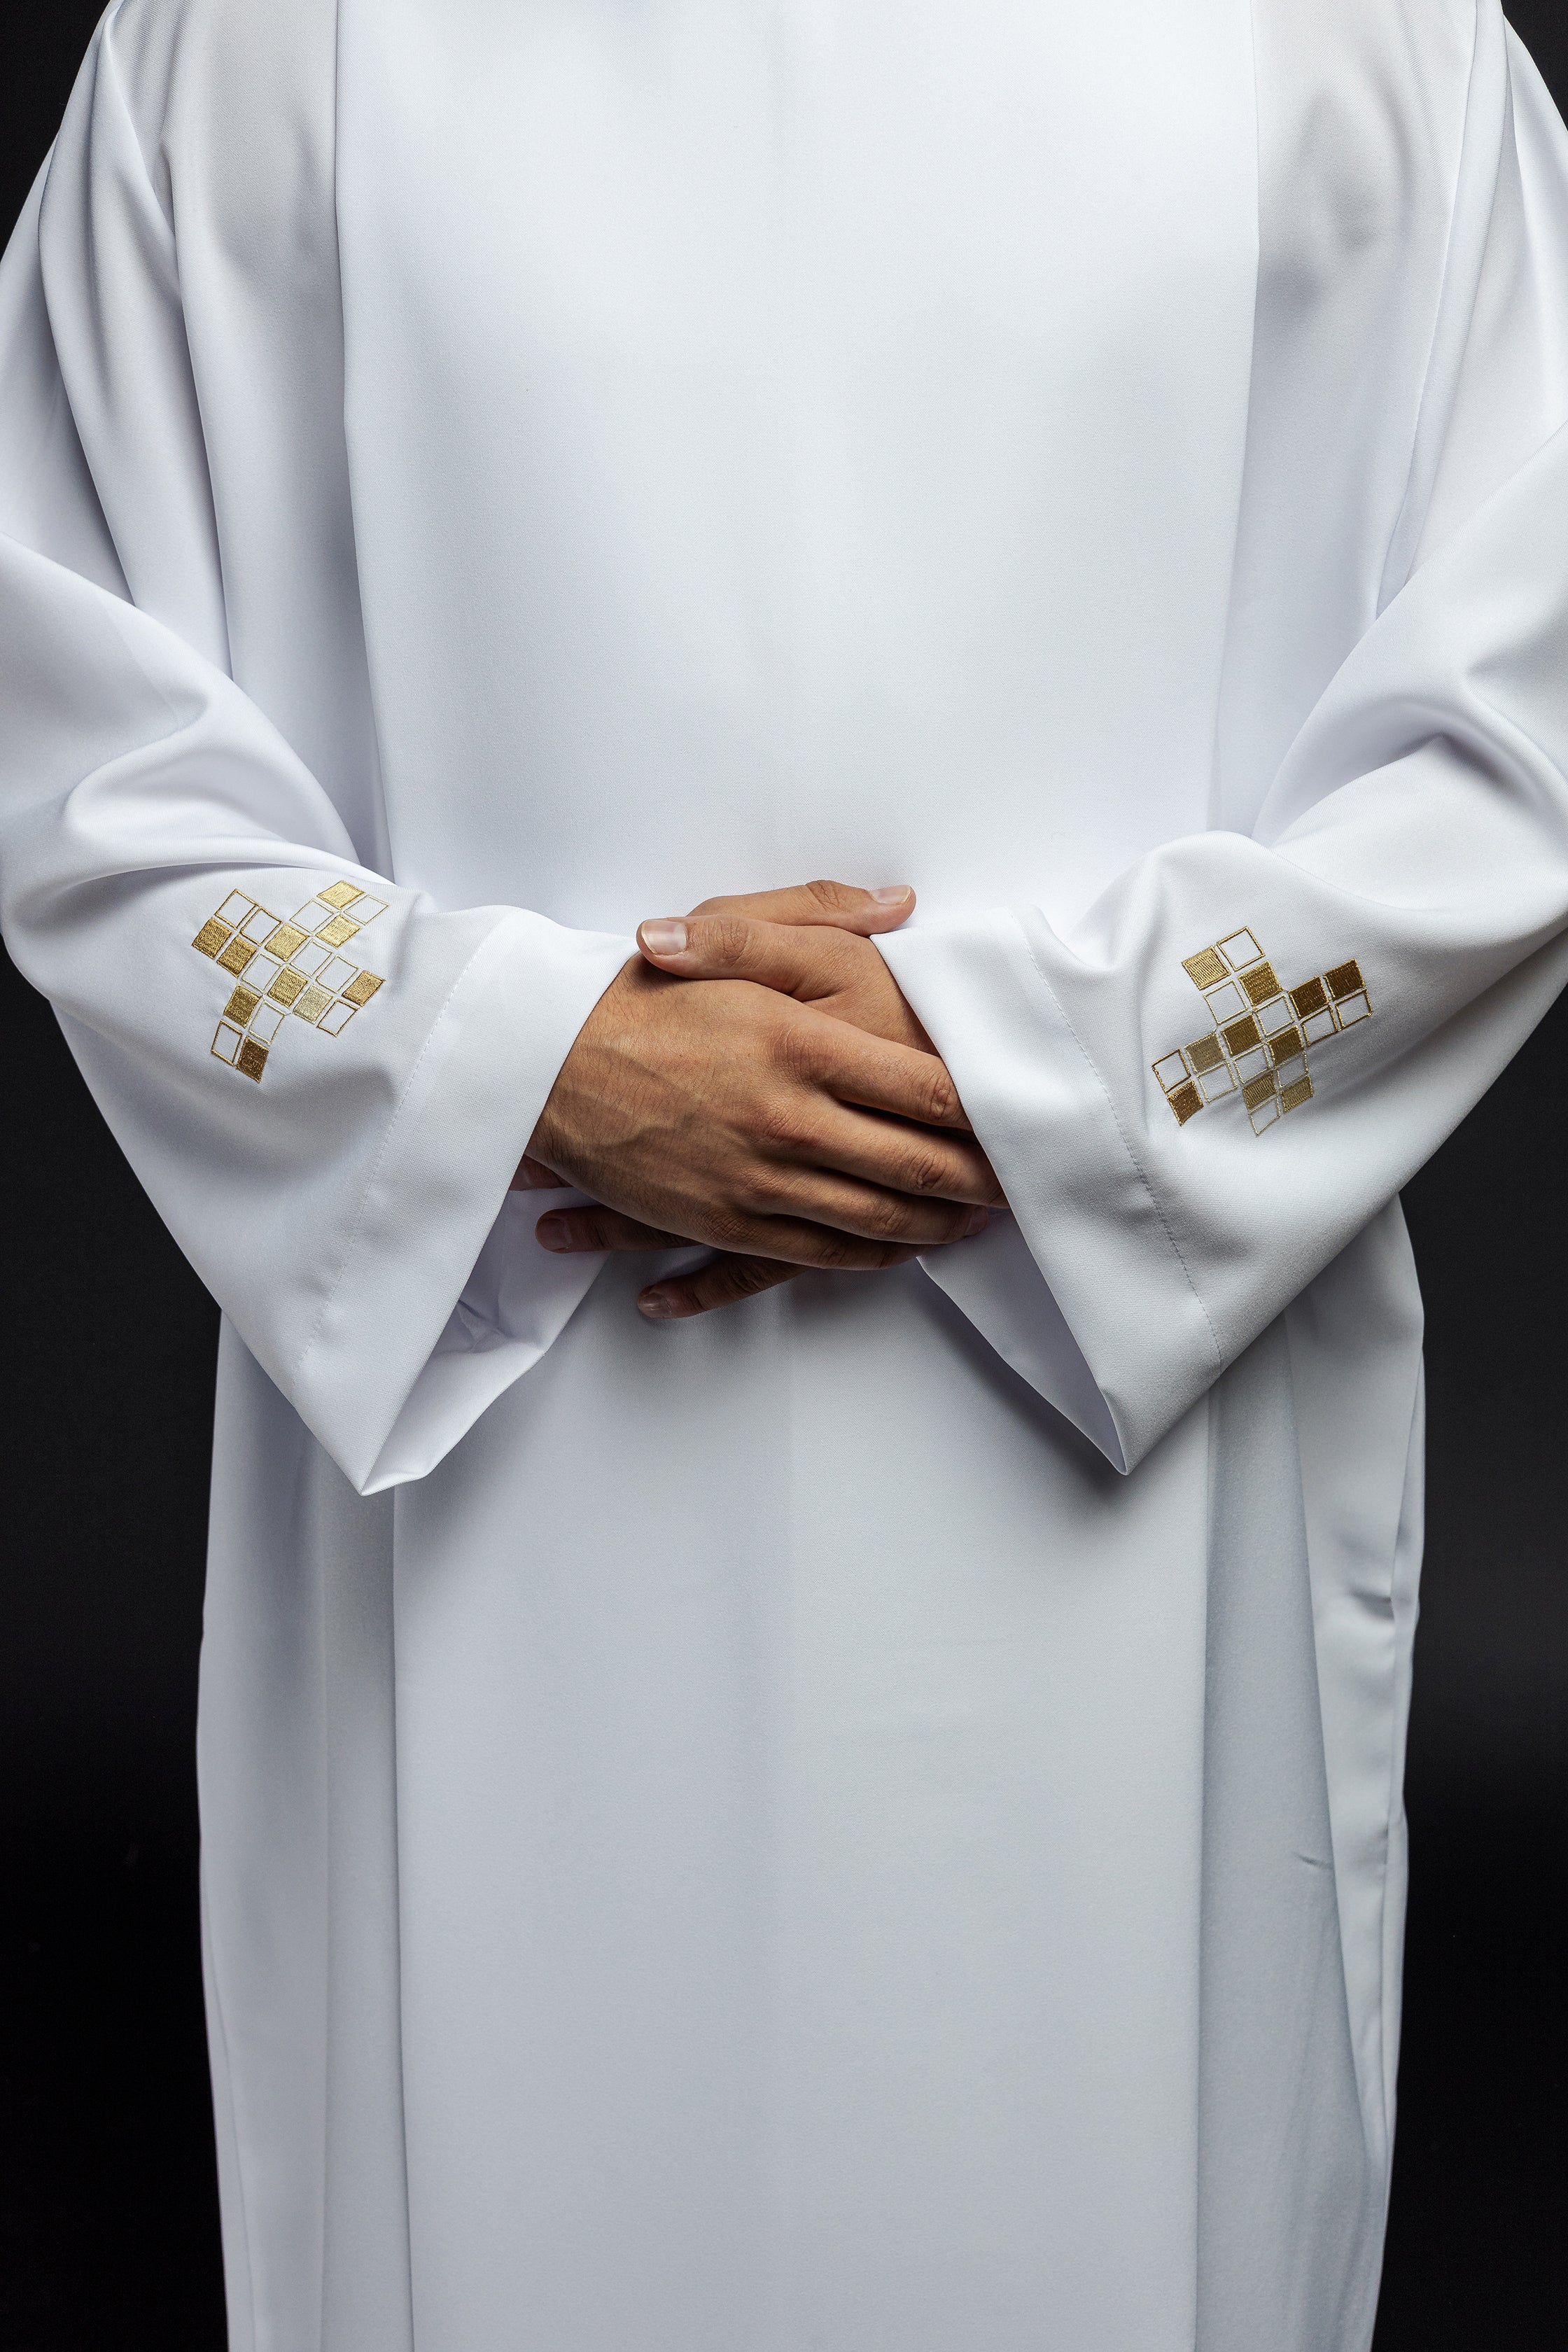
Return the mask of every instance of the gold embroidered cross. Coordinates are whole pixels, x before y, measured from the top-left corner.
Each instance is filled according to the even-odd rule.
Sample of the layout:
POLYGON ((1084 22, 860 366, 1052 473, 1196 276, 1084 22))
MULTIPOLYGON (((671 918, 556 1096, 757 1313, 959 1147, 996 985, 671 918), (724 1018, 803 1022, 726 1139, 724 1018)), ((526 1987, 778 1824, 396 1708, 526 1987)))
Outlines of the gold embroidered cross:
POLYGON ((1204 997, 1212 1025, 1206 1034, 1161 1057, 1152 1066, 1181 1126, 1207 1105, 1239 1090, 1255 1134, 1260 1134, 1313 1096, 1307 1051, 1372 1015, 1373 1008, 1358 963, 1352 958, 1286 989, 1251 932, 1241 929, 1184 960, 1184 969, 1204 997))
POLYGON ((281 919, 242 893, 233 892, 202 928, 191 944, 229 975, 234 983, 211 1044, 212 1055, 258 1084, 284 1017, 291 1016, 335 1037, 384 984, 383 977, 357 965, 338 952, 384 910, 386 903, 343 878, 330 884, 289 919, 281 919))

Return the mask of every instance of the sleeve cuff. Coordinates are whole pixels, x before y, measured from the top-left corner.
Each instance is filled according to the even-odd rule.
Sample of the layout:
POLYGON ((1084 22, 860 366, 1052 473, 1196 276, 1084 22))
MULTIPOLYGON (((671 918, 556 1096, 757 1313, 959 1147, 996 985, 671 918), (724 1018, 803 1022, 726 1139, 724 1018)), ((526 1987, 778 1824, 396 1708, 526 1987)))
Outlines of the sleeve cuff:
POLYGON ((1225 1357, 1184 1255, 1176 1224, 1137 1148, 1137 1127, 1119 1108, 1111 1085, 1079 1037, 1018 916, 1003 908, 880 937, 875 942, 950 1069, 975 1132, 992 1161, 1050 1301, 1032 1293, 1021 1255, 986 1282, 936 1277, 1009 1362, 1089 1435, 1119 1470, 1131 1471, 1225 1369, 1225 1357), (1074 1350, 1101 1402, 1094 1411, 1074 1350))
POLYGON ((520 1221, 507 1189, 561 1066, 589 1013, 636 949, 631 939, 565 929, 535 914, 509 909, 489 930, 459 975, 417 1055, 363 1192, 344 1261, 287 1385, 291 1402, 362 1494, 425 1475, 557 1335, 598 1272, 599 1259, 554 1261, 532 1242, 532 1221, 554 1196, 528 1195, 531 1217, 520 1221))

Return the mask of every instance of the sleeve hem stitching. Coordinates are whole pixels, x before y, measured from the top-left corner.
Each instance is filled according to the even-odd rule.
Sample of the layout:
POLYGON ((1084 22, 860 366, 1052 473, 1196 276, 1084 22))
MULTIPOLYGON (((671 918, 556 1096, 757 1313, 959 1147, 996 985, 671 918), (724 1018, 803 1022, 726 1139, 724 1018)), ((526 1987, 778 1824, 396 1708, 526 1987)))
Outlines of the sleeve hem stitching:
POLYGON ((300 1389, 308 1361, 319 1343, 323 1325, 353 1265, 371 1195, 379 1180, 423 1066, 458 997, 474 970, 491 949, 503 925, 498 923, 484 938, 458 972, 435 1016, 390 1116, 379 1147, 363 1187, 338 1272, 323 1297, 300 1351, 289 1375, 289 1400, 299 1408, 300 1389))
POLYGON ((1196 1285, 1178 1239, 1129 1135, 1110 1087, 1077 1032, 1047 971, 1037 956, 1026 927, 1018 923, 1031 966, 1043 985, 1058 1017, 1103 1097, 1130 1167, 1148 1200, 1201 1315, 1209 1336, 1217 1372, 1225 1371, 1226 1361, 1205 1303, 1196 1285))

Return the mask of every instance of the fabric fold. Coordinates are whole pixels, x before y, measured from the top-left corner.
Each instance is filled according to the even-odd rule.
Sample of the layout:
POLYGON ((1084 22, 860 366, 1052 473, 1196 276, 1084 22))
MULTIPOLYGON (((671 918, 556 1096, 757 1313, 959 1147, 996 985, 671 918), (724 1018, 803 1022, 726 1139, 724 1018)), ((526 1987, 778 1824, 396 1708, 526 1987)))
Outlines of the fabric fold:
MULTIPOLYGON (((377 1465, 437 1349, 445 1405, 406 1459, 426 1469, 533 1356, 472 1341, 483 1377, 454 1377, 470 1328, 455 1309, 496 1234, 516 1237, 506 1190, 564 1055, 594 1004, 635 948, 628 936, 562 925, 512 905, 447 905, 389 875, 384 818, 363 808, 374 740, 351 730, 318 740, 324 774, 234 674, 246 601, 228 590, 171 223, 130 117, 112 10, 95 45, 56 151, 0 270, 0 350, 8 429, 0 458, 0 794, 5 810, 0 870, 7 942, 19 969, 54 1002, 79 1067, 152 1199, 248 1348, 356 1486, 419 1473, 377 1465)), ((528 1243, 506 1283, 540 1295, 518 1312, 551 1336, 592 1279, 592 1264, 565 1276, 528 1243)), ((330 539, 345 526, 329 499, 310 519, 330 539)))
MULTIPOLYGON (((1568 978, 1568 732, 1560 684, 1568 654, 1568 383, 1556 320, 1568 271, 1568 142, 1529 61, 1483 10, 1470 73, 1462 155, 1426 374, 1411 406, 1409 476, 1390 512, 1390 553, 1366 572, 1367 617, 1272 772, 1229 783, 1238 822, 1162 844, 1131 866, 1076 919, 1053 919, 1038 902, 916 923, 877 944, 949 1065, 1052 1297, 1092 1375, 1129 1469, 1384 1208, 1486 1089, 1568 978)), ((1264 376, 1257 439, 1274 430, 1273 389, 1264 376)), ((1247 639, 1245 604, 1230 653, 1239 665, 1247 639)))

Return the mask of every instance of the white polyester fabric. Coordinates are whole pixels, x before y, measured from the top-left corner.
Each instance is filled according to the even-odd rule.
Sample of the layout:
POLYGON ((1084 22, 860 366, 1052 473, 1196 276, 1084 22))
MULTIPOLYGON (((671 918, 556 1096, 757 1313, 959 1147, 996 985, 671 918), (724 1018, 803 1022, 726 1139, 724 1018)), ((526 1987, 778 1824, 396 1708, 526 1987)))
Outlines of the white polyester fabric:
POLYGON ((0 276, 0 874, 5 929, 142 1181, 224 1309, 200 1742, 206 1960, 232 2345, 249 2352, 1365 2352, 1391 2155, 1404 1875, 1400 1781, 1420 1538, 1420 1308, 1396 1190, 1484 1090, 1568 972, 1568 140, 1491 0, 1048 1, 718 0, 115 0, 0 276), (648 1263, 552 1260, 506 1182, 574 1036, 647 915, 822 873, 918 885, 920 913, 882 951, 949 1063, 1014 1212, 979 1239, 877 1280, 810 1278, 727 1315, 660 1329, 633 1309, 648 1263))

